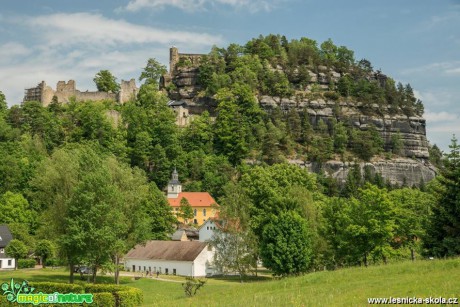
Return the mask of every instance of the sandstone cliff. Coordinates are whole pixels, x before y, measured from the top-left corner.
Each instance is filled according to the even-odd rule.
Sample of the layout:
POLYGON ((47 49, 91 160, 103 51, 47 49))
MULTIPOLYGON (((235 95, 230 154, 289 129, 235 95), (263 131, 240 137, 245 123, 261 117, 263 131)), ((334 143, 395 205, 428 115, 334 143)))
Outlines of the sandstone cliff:
MULTIPOLYGON (((259 96, 258 100, 262 108, 268 112, 278 107, 284 111, 294 109, 308 112, 312 125, 316 126, 319 121, 329 122, 333 119, 343 122, 365 131, 372 124, 380 133, 385 143, 385 149, 390 151, 392 136, 398 132, 403 143, 402 151, 399 159, 381 160, 374 160, 368 163, 360 163, 361 169, 368 165, 372 171, 380 173, 384 179, 396 184, 418 185, 422 181, 427 182, 435 177, 435 168, 428 162, 429 154, 428 149, 429 145, 426 136, 426 123, 424 118, 419 116, 407 116, 400 113, 394 115, 388 107, 376 104, 364 105, 360 102, 346 101, 337 101, 307 98, 312 95, 297 95, 290 98, 283 98, 267 96, 259 96)), ((187 102, 190 114, 200 114, 205 110, 215 115, 216 102, 212 98, 200 96, 201 88, 198 83, 198 67, 180 67, 175 69, 169 81, 174 85, 168 92, 171 99, 176 100, 183 100, 187 102)), ((309 93, 314 85, 326 90, 330 81, 336 82, 341 77, 340 73, 330 70, 325 67, 319 67, 317 72, 310 71, 311 84, 305 87, 305 93, 309 93)), ((324 171, 337 179, 342 180, 346 177, 349 170, 350 164, 337 161, 330 161, 324 164, 324 171)), ((318 171, 318 166, 313 163, 298 161, 293 163, 300 164, 314 171, 318 171)), ((377 72, 370 75, 371 78, 380 82, 385 82, 386 76, 377 72)), ((281 70, 277 66, 275 70, 281 70)))

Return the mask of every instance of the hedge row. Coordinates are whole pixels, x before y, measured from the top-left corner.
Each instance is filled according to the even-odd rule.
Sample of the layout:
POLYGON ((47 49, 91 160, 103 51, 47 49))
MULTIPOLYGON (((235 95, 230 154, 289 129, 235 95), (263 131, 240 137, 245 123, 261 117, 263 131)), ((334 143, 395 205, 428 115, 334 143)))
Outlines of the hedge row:
MULTIPOLYGON (((65 294, 66 293, 93 293, 93 304, 45 304, 49 307, 60 307, 64 306, 69 307, 79 306, 94 307, 136 307, 142 305, 143 299, 143 294, 141 290, 135 288, 115 285, 95 284, 82 285, 47 282, 32 282, 28 284, 35 288, 34 293, 39 293, 39 292, 51 294, 57 292, 65 294)), ((23 304, 11 303, 7 301, 6 296, 0 296, 0 306, 27 306, 30 304, 23 304)))
POLYGON ((19 269, 28 268, 34 268, 36 264, 36 261, 33 259, 18 259, 18 267, 19 269))

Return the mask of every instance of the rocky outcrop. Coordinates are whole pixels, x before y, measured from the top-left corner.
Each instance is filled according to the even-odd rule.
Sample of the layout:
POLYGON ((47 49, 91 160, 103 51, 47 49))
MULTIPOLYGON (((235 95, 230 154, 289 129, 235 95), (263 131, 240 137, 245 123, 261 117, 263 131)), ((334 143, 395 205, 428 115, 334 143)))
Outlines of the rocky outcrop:
POLYGON ((416 116, 410 117, 399 114, 391 115, 387 107, 374 104, 365 106, 361 103, 325 101, 321 99, 315 100, 288 98, 283 99, 267 96, 261 96, 259 102, 261 107, 268 111, 278 107, 285 111, 295 108, 300 112, 305 110, 310 116, 312 125, 316 126, 321 119, 327 123, 334 119, 338 121, 346 122, 351 125, 362 130, 367 130, 372 124, 380 132, 385 144, 386 149, 391 149, 392 135, 399 133, 404 144, 403 149, 402 156, 411 158, 428 159, 429 155, 428 150, 428 142, 426 138, 426 122, 422 117, 416 116))
MULTIPOLYGON (((386 151, 392 151, 392 137, 398 133, 403 145, 400 159, 380 160, 367 163, 363 162, 359 164, 363 169, 367 164, 370 171, 380 173, 384 179, 392 183, 401 185, 405 182, 408 186, 417 185, 422 181, 427 182, 435 177, 435 170, 428 162, 429 154, 428 149, 429 145, 426 136, 426 123, 424 118, 419 116, 409 117, 403 114, 395 114, 386 106, 349 101, 339 101, 310 98, 316 96, 308 93, 315 89, 328 90, 331 83, 336 84, 343 75, 324 66, 318 66, 315 71, 309 70, 310 84, 305 87, 303 91, 290 98, 283 98, 267 96, 261 96, 257 97, 261 107, 268 112, 278 107, 285 112, 295 109, 299 112, 308 112, 311 123, 314 128, 321 120, 328 124, 333 121, 344 122, 351 126, 361 130, 366 130, 373 126, 379 131, 382 137, 386 151)), ((168 91, 170 99, 186 101, 190 114, 200 114, 205 110, 214 116, 217 104, 213 98, 200 96, 201 88, 198 83, 198 68, 196 64, 188 67, 175 65, 174 69, 164 78, 163 87, 172 84, 168 91)), ((340 180, 346 178, 351 164, 337 161, 329 161, 323 165, 323 169, 329 174, 340 180)), ((376 80, 384 87, 387 77, 378 71, 370 73, 366 78, 370 80, 376 80)), ((314 171, 319 169, 317 165, 296 161, 295 163, 308 168, 314 171)), ((278 66, 270 69, 283 72, 282 67, 278 66)))
MULTIPOLYGON (((430 163, 422 162, 416 160, 405 158, 396 158, 398 159, 382 160, 377 159, 370 162, 362 162, 358 164, 363 175, 365 172, 365 168, 367 168, 371 175, 380 174, 384 180, 389 182, 394 185, 406 185, 410 187, 417 186, 422 182, 426 183, 434 178, 436 174, 436 170, 430 163)), ((316 163, 306 162, 299 160, 290 160, 289 163, 298 165, 299 167, 306 168, 312 172, 319 172, 321 169, 325 174, 337 179, 338 183, 345 184, 349 171, 353 168, 354 163, 350 162, 332 161, 328 161, 322 164, 316 163)))

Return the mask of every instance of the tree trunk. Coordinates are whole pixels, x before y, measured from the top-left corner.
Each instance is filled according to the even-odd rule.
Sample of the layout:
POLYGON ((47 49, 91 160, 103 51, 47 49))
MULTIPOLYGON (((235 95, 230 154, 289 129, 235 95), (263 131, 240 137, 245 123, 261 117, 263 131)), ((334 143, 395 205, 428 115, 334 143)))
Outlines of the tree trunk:
POLYGON ((411 260, 414 261, 415 261, 415 253, 413 247, 410 247, 411 255, 411 260))
POLYGON ((364 263, 365 267, 368 267, 367 252, 364 256, 364 263))
POLYGON ((72 284, 74 283, 74 273, 75 265, 72 263, 69 264, 70 274, 69 279, 69 283, 72 284))
POLYGON ((115 257, 115 282, 118 286, 119 284, 119 258, 117 254, 115 257))
POLYGON ((15 259, 15 270, 19 269, 18 268, 18 259, 15 259))
POLYGON ((93 266, 92 279, 92 283, 95 284, 96 282, 97 266, 93 266))

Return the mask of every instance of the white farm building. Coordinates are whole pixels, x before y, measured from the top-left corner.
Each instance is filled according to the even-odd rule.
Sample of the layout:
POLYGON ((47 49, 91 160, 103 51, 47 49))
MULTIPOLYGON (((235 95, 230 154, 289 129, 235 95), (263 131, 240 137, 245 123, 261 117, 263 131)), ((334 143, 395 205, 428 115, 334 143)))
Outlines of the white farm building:
POLYGON ((132 272, 142 272, 156 274, 156 273, 197 277, 208 276, 215 274, 212 264, 214 253, 212 249, 207 243, 196 241, 149 241, 144 245, 140 244, 136 246, 125 255, 124 259, 125 269, 132 272))

